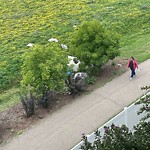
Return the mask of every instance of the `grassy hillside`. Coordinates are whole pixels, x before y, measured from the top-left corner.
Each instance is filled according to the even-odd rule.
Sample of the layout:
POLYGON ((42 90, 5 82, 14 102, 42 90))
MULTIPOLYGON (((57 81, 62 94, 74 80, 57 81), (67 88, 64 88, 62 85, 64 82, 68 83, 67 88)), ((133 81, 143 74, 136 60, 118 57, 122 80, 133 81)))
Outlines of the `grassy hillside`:
POLYGON ((38 0, 40 1, 34 0, 11 0, 7 1, 3 0, 0 0, 0 13, 1 11, 0 22, 0 53, 1 57, 0 58, 0 89, 6 88, 9 86, 16 84, 20 77, 19 74, 20 63, 21 63, 20 57, 23 52, 27 49, 27 44, 31 42, 32 43, 38 43, 43 44, 47 43, 49 38, 52 37, 64 36, 67 32, 73 29, 73 25, 80 20, 82 20, 84 15, 81 14, 88 11, 87 3, 74 0, 75 1, 59 0, 38 0))
MULTIPOLYGON (((149 41, 150 37, 150 1, 148 0, 91 0, 25 0, 0 0, 0 67, 0 93, 3 93, 7 89, 16 86, 20 79, 21 54, 28 49, 27 44, 32 43, 46 44, 49 38, 54 37, 59 39, 63 43, 69 45, 69 36, 76 26, 78 26, 82 21, 87 20, 97 19, 102 22, 105 27, 110 30, 116 31, 120 37, 121 47, 121 57, 128 57, 132 55, 136 57, 141 62, 146 59, 150 58, 150 51, 149 49, 150 45, 149 41)), ((1 98, 0 101, 1 104, 1 98)))
POLYGON ((97 19, 101 21, 107 28, 111 30, 115 30, 120 36, 121 41, 122 45, 126 45, 129 41, 124 38, 134 34, 145 34, 150 31, 149 25, 150 23, 150 1, 148 0, 143 1, 143 0, 94 0, 54 0, 12 0, 7 1, 3 0, 0 0, 0 10, 1 14, 0 19, 0 56, 0 91, 3 91, 3 89, 15 85, 20 79, 20 67, 21 61, 20 56, 27 48, 27 43, 36 43, 45 44, 50 37, 55 37, 59 39, 64 43, 68 44, 69 39, 67 39, 68 35, 73 30, 75 26, 79 25, 82 21, 86 20, 97 19))
MULTIPOLYGON (((131 41, 134 40, 132 41, 136 41, 130 44, 120 48, 121 52, 121 56, 119 57, 125 57, 127 58, 131 56, 135 56, 139 63, 142 62, 147 59, 150 59, 150 34, 145 34, 147 35, 140 35, 134 38, 134 39, 135 40, 131 39, 131 41)), ((129 39, 130 41, 130 38, 129 39)))

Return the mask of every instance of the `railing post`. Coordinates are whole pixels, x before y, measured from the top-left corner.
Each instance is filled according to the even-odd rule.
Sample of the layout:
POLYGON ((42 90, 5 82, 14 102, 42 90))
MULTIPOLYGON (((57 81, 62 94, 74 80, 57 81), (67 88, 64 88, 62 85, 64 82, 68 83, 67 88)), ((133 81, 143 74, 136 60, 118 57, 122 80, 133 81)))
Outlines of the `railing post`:
POLYGON ((125 124, 128 128, 128 107, 124 107, 125 120, 125 124))

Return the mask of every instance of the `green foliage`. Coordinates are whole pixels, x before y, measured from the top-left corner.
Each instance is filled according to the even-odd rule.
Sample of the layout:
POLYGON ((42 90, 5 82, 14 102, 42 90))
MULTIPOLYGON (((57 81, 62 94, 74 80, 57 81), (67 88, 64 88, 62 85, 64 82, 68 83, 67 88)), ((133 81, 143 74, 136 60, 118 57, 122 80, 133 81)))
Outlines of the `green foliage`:
POLYGON ((92 76, 88 76, 86 79, 86 83, 89 84, 95 84, 96 80, 96 78, 92 76))
POLYGON ((22 58, 23 60, 23 64, 21 70, 22 75, 22 79, 21 84, 24 85, 28 86, 29 85, 33 87, 35 91, 38 91, 44 93, 49 90, 55 91, 55 90, 59 91, 63 89, 65 84, 65 80, 67 75, 67 52, 61 49, 59 45, 56 43, 50 43, 52 44, 42 45, 36 45, 32 48, 25 52, 22 58))
POLYGON ((87 74, 85 73, 78 72, 80 73, 72 73, 69 75, 68 76, 68 80, 67 78, 66 83, 69 89, 68 89, 71 95, 72 94, 76 94, 82 91, 85 91, 87 88, 87 84, 86 80, 87 78, 87 74))
POLYGON ((27 96, 22 96, 20 93, 20 99, 23 107, 26 113, 27 117, 29 117, 33 115, 34 115, 35 111, 35 99, 36 99, 34 95, 30 92, 30 95, 29 96, 25 95, 27 96))
POLYGON ((87 136, 84 135, 86 134, 82 134, 82 136, 83 144, 82 144, 80 149, 83 150, 94 150, 94 148, 90 142, 88 142, 87 136))
POLYGON ((120 127, 118 127, 114 125, 112 125, 111 128, 105 127, 105 133, 103 137, 103 139, 102 146, 103 150, 108 150, 106 149, 114 150, 118 149, 119 150, 130 150, 135 148, 135 143, 134 138, 131 131, 129 131, 129 129, 124 125, 123 125, 120 127))
POLYGON ((135 56, 139 63, 140 63, 150 58, 150 34, 144 35, 140 35, 134 34, 130 36, 129 36, 125 38, 124 39, 125 44, 127 45, 120 48, 121 53, 120 57, 128 58, 130 56, 135 56))
POLYGON ((149 142, 150 136, 150 129, 149 131, 150 126, 150 122, 140 122, 135 128, 135 130, 133 134, 125 125, 123 125, 120 127, 116 126, 113 124, 112 123, 111 127, 104 127, 105 132, 103 138, 101 135, 99 131, 97 130, 95 133, 95 140, 93 144, 89 142, 88 141, 87 137, 84 135, 82 136, 83 144, 81 145, 81 149, 84 150, 149 150, 150 146, 150 140, 149 142))
POLYGON ((19 101, 19 97, 18 92, 19 94, 19 88, 11 88, 11 89, 6 91, 2 93, 0 93, 0 111, 2 111, 9 107, 10 107, 17 104, 19 101))
POLYGON ((150 118, 150 92, 149 94, 150 90, 150 86, 144 86, 146 87, 141 87, 142 90, 147 90, 146 94, 142 97, 140 99, 136 104, 136 105, 139 104, 143 104, 139 111, 138 110, 138 114, 145 113, 147 114, 142 118, 142 120, 146 120, 146 119, 150 118))
POLYGON ((116 31, 124 38, 123 36, 126 36, 128 39, 128 36, 134 33, 145 33, 150 31, 149 24, 149 4, 150 4, 149 0, 141 1, 143 0, 137 0, 139 1, 133 0, 122 0, 124 1, 116 0, 109 0, 105 1, 97 1, 97 2, 96 4, 93 4, 91 6, 92 11, 91 16, 103 22, 107 28, 112 28, 116 31), (97 4, 98 3, 99 2, 99 4, 97 4))
POLYGON ((78 57, 80 61, 84 62, 87 67, 88 65, 88 70, 89 70, 91 74, 94 71, 98 71, 102 65, 102 64, 106 63, 109 59, 112 59, 119 55, 119 50, 118 52, 119 44, 117 37, 116 38, 115 33, 111 33, 103 27, 103 25, 98 21, 94 20, 89 22, 84 22, 74 33, 72 40, 72 43, 73 47, 71 50, 71 55, 74 55, 78 57))
POLYGON ((82 137, 84 142, 83 145, 85 146, 81 146, 81 149, 84 150, 88 150, 88 149, 90 145, 90 150, 136 150, 136 145, 133 134, 129 130, 125 125, 124 125, 120 127, 116 126, 113 123, 110 128, 108 127, 104 127, 105 131, 105 133, 103 137, 101 137, 101 135, 99 131, 97 130, 95 133, 95 140, 92 146, 91 145, 85 137, 82 137), (86 142, 86 147, 85 145, 86 142))
MULTIPOLYGON (((134 125, 134 130, 133 132, 129 131, 129 128, 124 125, 121 126, 121 127, 113 125, 112 123, 111 127, 106 127, 105 125, 104 130, 105 132, 103 138, 101 135, 99 131, 97 130, 95 133, 95 140, 93 144, 89 142, 88 141, 87 137, 84 135, 82 136, 83 144, 81 147, 82 150, 149 150, 150 148, 150 124, 149 117, 150 119, 150 113, 149 100, 150 98, 148 93, 146 97, 142 97, 138 103, 136 104, 143 104, 139 112, 139 114, 145 112, 148 114, 143 118, 143 120, 139 122, 135 127, 134 125)), ((140 89, 144 89, 149 90, 150 88, 150 86, 145 86, 147 87, 143 87, 140 89)))
POLYGON ((114 66, 116 65, 114 61, 112 61, 111 65, 114 66))
POLYGON ((18 82, 19 79, 20 81, 20 68, 21 60, 20 56, 16 56, 16 57, 11 56, 10 58, 9 56, 9 60, 0 62, 0 92, 9 87, 11 86, 9 85, 13 86, 17 84, 18 82))
POLYGON ((149 150, 150 148, 150 139, 149 141, 150 137, 150 121, 142 121, 144 122, 140 122, 135 128, 134 136, 135 136, 137 146, 139 150, 149 150))

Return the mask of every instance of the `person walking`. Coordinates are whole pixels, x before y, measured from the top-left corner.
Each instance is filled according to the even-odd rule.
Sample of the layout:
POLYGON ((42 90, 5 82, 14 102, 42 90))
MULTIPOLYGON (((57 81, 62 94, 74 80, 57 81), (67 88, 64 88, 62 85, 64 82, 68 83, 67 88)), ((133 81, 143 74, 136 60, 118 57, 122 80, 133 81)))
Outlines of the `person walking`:
POLYGON ((133 58, 135 57, 131 57, 129 61, 128 62, 127 67, 131 69, 131 75, 130 79, 132 80, 135 75, 136 75, 135 70, 138 69, 138 65, 137 61, 133 58))

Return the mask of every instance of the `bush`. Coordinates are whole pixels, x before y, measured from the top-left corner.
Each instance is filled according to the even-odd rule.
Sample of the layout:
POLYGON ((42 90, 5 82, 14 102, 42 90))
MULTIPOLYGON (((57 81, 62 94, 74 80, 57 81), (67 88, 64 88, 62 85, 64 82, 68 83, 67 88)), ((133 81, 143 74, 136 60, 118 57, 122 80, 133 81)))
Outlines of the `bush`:
POLYGON ((68 61, 67 57, 67 53, 66 51, 61 49, 59 45, 56 43, 50 43, 52 44, 42 45, 37 45, 32 48, 28 49, 30 50, 26 52, 25 53, 22 58, 23 60, 23 64, 21 69, 22 77, 21 85, 26 86, 31 85, 29 86, 33 87, 34 91, 39 91, 37 92, 43 94, 47 91, 60 91, 64 89, 65 84, 65 80, 67 77, 67 61, 68 61))
POLYGON ((149 131, 150 126, 150 122, 140 122, 135 128, 135 132, 133 133, 124 125, 123 125, 120 127, 116 126, 113 124, 112 123, 111 127, 104 127, 105 132, 103 138, 101 135, 99 131, 97 130, 95 133, 95 140, 93 144, 89 142, 88 141, 87 137, 84 135, 82 136, 83 144, 81 145, 81 149, 84 150, 149 150, 150 146, 150 140, 149 142, 150 136, 150 129, 149 131))
POLYGON ((96 78, 92 76, 90 77, 88 76, 86 80, 86 83, 89 84, 95 84, 96 80, 96 78))
POLYGON ((20 99, 23 107, 26 113, 27 117, 29 117, 33 115, 34 115, 35 111, 35 96, 33 96, 33 95, 30 91, 30 95, 29 96, 25 95, 27 96, 22 96, 20 93, 20 99))
POLYGON ((83 22, 83 24, 74 32, 72 40, 72 47, 73 47, 70 51, 71 55, 77 56, 81 62, 84 62, 85 66, 84 69, 83 67, 84 65, 82 65, 82 70, 80 71, 84 71, 86 67, 90 73, 93 73, 98 71, 104 63, 105 63, 110 59, 112 59, 119 55, 119 50, 118 52, 119 45, 119 41, 115 33, 111 33, 103 27, 103 26, 99 21, 93 20, 94 21, 87 22, 83 22))
POLYGON ((87 75, 87 74, 83 72, 79 72, 74 74, 73 72, 71 75, 68 75, 68 80, 66 80, 66 83, 68 87, 71 94, 75 94, 80 92, 81 91, 85 91, 87 88, 87 84, 86 80, 88 76, 87 75))
POLYGON ((49 108, 50 104, 50 103, 53 99, 53 93, 50 91, 45 91, 45 94, 44 92, 41 99, 41 103, 44 108, 49 108))

